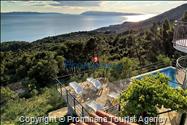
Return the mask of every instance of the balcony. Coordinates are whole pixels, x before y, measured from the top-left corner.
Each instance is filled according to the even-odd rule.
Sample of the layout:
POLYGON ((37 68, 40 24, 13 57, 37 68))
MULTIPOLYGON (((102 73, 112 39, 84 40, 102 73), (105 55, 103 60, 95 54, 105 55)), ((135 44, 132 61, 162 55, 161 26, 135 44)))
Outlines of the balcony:
POLYGON ((174 48, 178 50, 179 51, 186 53, 187 53, 187 22, 180 21, 176 21, 175 23, 175 27, 173 41, 172 40, 174 48))

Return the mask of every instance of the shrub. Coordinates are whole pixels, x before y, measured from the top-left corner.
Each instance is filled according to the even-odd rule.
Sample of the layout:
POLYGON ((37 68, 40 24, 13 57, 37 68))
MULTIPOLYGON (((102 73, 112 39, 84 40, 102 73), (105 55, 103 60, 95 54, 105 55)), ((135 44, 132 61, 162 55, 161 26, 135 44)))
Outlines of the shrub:
POLYGON ((160 108, 163 106, 166 108, 169 108, 175 110, 187 110, 187 98, 184 94, 184 90, 180 89, 174 89, 168 85, 168 78, 163 74, 156 74, 158 75, 151 76, 147 76, 140 80, 133 80, 128 89, 123 92, 120 98, 121 114, 122 116, 129 115, 135 115, 137 118, 141 116, 145 117, 146 116, 156 116, 158 112, 157 111, 157 107, 160 108))

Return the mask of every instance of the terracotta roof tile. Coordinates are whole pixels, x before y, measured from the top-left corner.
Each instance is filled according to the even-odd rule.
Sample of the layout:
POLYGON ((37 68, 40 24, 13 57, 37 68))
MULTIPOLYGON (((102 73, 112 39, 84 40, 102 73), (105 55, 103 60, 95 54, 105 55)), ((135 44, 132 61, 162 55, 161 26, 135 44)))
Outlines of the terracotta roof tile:
POLYGON ((117 117, 111 114, 107 113, 103 111, 97 111, 94 113, 90 113, 90 115, 89 113, 90 117, 96 118, 98 119, 96 124, 96 122, 89 122, 89 121, 85 123, 78 123, 74 124, 72 123, 69 125, 139 125, 135 123, 128 123, 125 121, 123 121, 117 117), (107 118, 107 123, 106 121, 107 118))
POLYGON ((80 122, 78 123, 75 124, 77 125, 88 125, 88 124, 80 122))
POLYGON ((74 123, 70 123, 69 125, 76 125, 74 123))

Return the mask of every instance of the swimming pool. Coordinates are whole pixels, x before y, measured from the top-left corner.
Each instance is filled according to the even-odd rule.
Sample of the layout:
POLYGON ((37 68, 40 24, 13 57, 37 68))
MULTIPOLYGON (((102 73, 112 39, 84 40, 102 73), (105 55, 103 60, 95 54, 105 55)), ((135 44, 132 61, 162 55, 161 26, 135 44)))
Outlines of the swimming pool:
POLYGON ((175 67, 170 66, 168 67, 156 70, 143 74, 133 77, 131 78, 134 79, 140 79, 144 77, 142 76, 153 75, 154 75, 160 72, 161 73, 165 74, 168 78, 169 77, 170 80, 168 84, 173 88, 179 88, 180 86, 181 85, 177 84, 176 75, 176 71, 175 67))

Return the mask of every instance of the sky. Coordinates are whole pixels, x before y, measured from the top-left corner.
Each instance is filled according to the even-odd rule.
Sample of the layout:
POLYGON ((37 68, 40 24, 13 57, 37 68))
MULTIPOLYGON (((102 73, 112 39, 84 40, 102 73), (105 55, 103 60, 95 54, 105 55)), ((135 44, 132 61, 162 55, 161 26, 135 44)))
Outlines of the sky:
POLYGON ((53 12, 62 13, 75 14, 79 14, 86 11, 101 11, 120 12, 138 13, 149 14, 159 14, 163 12, 176 7, 185 3, 187 3, 187 1, 100 1, 102 0, 96 1, 61 1, 58 0, 54 1, 1 1, 1 12, 53 12))

